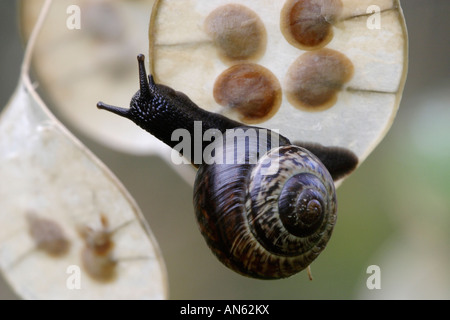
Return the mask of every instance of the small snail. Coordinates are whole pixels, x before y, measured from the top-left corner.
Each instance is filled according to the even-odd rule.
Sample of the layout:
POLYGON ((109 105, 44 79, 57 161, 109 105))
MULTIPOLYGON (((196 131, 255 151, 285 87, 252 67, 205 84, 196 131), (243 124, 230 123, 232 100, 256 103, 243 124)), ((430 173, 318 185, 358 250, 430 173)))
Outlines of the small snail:
POLYGON ((329 148, 310 143, 293 144, 286 138, 271 130, 253 127, 201 109, 184 94, 161 84, 156 84, 151 75, 147 76, 144 64, 144 57, 141 53, 138 57, 140 89, 132 98, 129 109, 114 107, 98 101, 97 107, 129 119, 173 148, 179 143, 170 138, 176 129, 185 129, 194 137, 195 121, 202 121, 202 135, 210 129, 223 135, 215 135, 214 142, 202 141, 202 155, 209 149, 211 157, 203 157, 200 162, 194 162, 195 142, 191 150, 184 150, 184 154, 198 169, 194 185, 194 206, 201 231, 213 253, 228 267, 246 276, 265 279, 276 279, 290 276, 308 267, 326 246, 336 221, 336 197, 333 179, 339 179, 356 167, 357 159, 352 152, 342 148, 329 148), (234 161, 210 161, 212 157, 216 160, 230 159, 234 161))

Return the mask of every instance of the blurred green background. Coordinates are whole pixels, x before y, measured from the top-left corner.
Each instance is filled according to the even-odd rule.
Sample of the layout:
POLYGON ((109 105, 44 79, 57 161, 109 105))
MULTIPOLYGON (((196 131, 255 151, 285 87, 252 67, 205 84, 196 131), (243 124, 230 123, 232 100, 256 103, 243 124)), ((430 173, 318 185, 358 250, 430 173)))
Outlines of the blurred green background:
MULTIPOLYGON (((236 274, 220 264, 210 252, 198 230, 192 207, 192 189, 162 160, 155 157, 133 156, 119 153, 100 145, 68 126, 118 177, 134 197, 144 213, 159 243, 168 270, 170 298, 175 299, 422 299, 450 299, 450 48, 448 36, 450 29, 450 0, 403 0, 402 4, 409 33, 409 72, 401 105, 396 119, 388 135, 354 174, 338 189, 339 209, 338 222, 328 247, 312 265, 314 280, 310 282, 305 272, 284 280, 266 281, 249 279, 236 274), (371 265, 378 265, 381 269, 381 290, 368 290, 366 268, 371 265)), ((0 109, 5 106, 17 83, 23 50, 16 18, 17 2, 10 0, 0 2, 0 37, 1 41, 0 60, 0 109)), ((17 299, 4 280, 0 277, 0 299, 17 299)))

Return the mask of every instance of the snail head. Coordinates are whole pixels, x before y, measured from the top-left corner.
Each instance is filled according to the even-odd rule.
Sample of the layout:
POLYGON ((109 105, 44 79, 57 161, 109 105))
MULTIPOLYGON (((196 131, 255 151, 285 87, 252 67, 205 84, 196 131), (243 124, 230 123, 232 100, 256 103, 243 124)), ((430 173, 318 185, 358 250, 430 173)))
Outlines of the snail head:
POLYGON ((144 62, 145 57, 142 53, 137 56, 139 71, 139 82, 140 88, 131 99, 130 106, 128 109, 107 104, 100 101, 97 104, 97 108, 109 111, 120 116, 127 118, 135 122, 139 122, 139 119, 144 120, 142 117, 149 114, 151 109, 151 104, 154 100, 154 94, 156 85, 152 76, 153 75, 147 75, 144 62))

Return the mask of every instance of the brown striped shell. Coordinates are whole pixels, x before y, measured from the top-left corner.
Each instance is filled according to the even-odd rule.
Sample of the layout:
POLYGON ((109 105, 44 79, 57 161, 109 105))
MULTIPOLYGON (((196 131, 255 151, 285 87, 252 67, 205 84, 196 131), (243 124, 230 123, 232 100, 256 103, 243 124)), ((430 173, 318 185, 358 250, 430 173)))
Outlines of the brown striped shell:
MULTIPOLYGON (((248 140, 244 155, 238 155, 236 163, 214 163, 201 165, 197 174, 194 187, 194 204, 200 229, 208 245, 221 262, 237 272, 250 277, 268 279, 274 279, 288 277, 308 267, 325 247, 331 235, 336 219, 337 204, 334 183, 328 171, 318 158, 306 149, 288 143, 287 139, 277 135, 280 139, 278 147, 259 138, 255 144, 248 140), (238 163, 241 158, 247 159, 246 163, 238 163)), ((236 146, 224 137, 221 145, 217 146, 216 154, 228 154, 237 150, 236 146)), ((239 138, 232 141, 239 143, 239 138)))

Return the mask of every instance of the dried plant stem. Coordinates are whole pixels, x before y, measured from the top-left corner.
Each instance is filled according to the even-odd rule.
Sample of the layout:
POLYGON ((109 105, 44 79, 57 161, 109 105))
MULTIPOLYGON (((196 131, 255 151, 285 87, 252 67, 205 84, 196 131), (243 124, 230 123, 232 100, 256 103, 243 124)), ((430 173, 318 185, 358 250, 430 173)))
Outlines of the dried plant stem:
POLYGON ((21 77, 29 79, 29 72, 31 61, 33 51, 36 40, 44 22, 50 7, 52 0, 46 0, 42 7, 37 21, 34 27, 30 36, 25 50, 23 63, 22 64, 21 77))
POLYGON ((313 279, 312 272, 311 273, 311 268, 309 265, 307 268, 307 273, 310 281, 314 280, 313 279))

